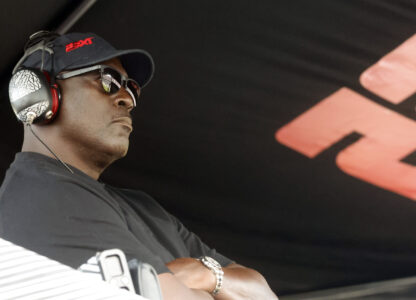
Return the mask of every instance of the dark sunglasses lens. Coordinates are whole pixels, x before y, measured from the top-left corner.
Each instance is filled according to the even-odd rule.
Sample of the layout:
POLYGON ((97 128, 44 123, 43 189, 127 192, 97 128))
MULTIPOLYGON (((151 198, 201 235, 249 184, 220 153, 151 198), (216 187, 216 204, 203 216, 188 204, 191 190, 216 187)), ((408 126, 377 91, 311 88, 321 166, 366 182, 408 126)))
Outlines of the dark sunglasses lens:
MULTIPOLYGON (((121 87, 122 83, 122 75, 117 71, 110 68, 104 68, 102 71, 101 81, 103 89, 106 93, 111 94, 118 92, 121 87)), ((127 90, 131 96, 135 107, 138 98, 140 94, 140 87, 135 81, 131 79, 127 79, 124 83, 127 90)))
POLYGON ((111 94, 115 93, 119 90, 121 86, 120 81, 121 83, 121 74, 116 71, 109 68, 105 68, 102 72, 101 80, 102 86, 105 92, 111 94))

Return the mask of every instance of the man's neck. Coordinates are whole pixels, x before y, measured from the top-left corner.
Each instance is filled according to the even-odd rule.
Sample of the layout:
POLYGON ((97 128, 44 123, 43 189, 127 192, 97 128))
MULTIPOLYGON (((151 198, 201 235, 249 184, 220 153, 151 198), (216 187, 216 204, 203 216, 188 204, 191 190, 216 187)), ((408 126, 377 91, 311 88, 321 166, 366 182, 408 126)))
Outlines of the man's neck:
POLYGON ((37 134, 42 141, 41 143, 32 133, 25 130, 25 136, 21 152, 35 152, 56 159, 55 155, 64 162, 80 170, 92 178, 97 180, 101 174, 110 163, 107 159, 94 155, 86 149, 82 152, 82 148, 72 149, 71 145, 62 145, 58 142, 53 142, 39 134, 37 134), (42 142, 46 144, 50 149, 50 150, 42 144, 42 142))

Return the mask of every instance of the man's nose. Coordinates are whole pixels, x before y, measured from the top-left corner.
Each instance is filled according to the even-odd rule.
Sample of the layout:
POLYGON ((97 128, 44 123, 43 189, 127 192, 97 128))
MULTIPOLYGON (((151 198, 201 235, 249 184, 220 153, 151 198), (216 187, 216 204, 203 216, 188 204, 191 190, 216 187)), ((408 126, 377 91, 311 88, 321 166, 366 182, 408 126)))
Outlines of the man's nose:
POLYGON ((134 102, 131 95, 128 93, 124 87, 121 87, 117 94, 116 101, 115 99, 115 104, 117 107, 121 106, 126 108, 129 112, 130 111, 134 108, 134 102))

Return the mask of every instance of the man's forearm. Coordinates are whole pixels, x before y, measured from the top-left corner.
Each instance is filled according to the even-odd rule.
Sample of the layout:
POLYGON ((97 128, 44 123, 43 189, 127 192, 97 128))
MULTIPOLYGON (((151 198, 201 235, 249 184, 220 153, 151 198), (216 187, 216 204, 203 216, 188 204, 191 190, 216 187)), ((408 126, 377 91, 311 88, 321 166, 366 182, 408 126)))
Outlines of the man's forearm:
MULTIPOLYGON (((270 288, 262 275, 256 271, 236 264, 232 264, 223 268, 224 274, 223 284, 221 290, 214 298, 217 300, 260 300, 274 300, 278 299, 270 288)), ((214 290, 216 283, 216 278, 212 271, 207 268, 200 262, 192 258, 179 258, 167 264, 168 268, 173 272, 175 277, 185 284, 188 288, 201 290, 210 293, 214 290)))
POLYGON ((191 299, 210 300, 215 300, 212 295, 205 291, 197 289, 191 289, 192 293, 194 293, 195 297, 191 299))
POLYGON ((182 300, 186 299, 199 300, 214 300, 214 298, 206 291, 199 289, 190 288, 187 286, 173 275, 169 273, 158 274, 161 289, 163 297, 163 299, 168 300, 182 300))
POLYGON ((263 299, 266 300, 274 300, 278 299, 277 297, 270 288, 263 276, 258 271, 234 264, 228 267, 224 268, 224 279, 223 286, 219 293, 215 297, 216 300, 253 300, 263 299))

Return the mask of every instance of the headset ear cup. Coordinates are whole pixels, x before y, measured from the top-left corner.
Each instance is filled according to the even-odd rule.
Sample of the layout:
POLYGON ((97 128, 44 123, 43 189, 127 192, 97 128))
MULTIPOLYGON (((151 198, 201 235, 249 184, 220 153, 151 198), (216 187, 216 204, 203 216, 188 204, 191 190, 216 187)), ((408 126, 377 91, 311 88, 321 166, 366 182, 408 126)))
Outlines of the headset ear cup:
POLYGON ((59 96, 56 90, 52 93, 49 74, 48 74, 37 69, 24 68, 17 71, 12 77, 9 84, 9 97, 11 105, 16 116, 22 123, 45 123, 50 121, 55 116, 59 106, 59 96), (55 115, 53 112, 53 98, 52 94, 56 94, 55 107, 55 115))

